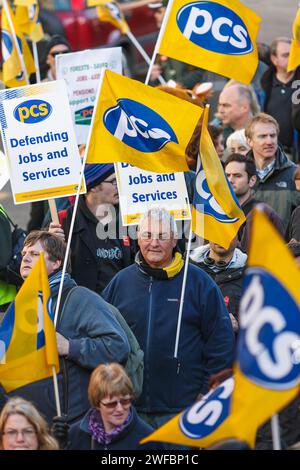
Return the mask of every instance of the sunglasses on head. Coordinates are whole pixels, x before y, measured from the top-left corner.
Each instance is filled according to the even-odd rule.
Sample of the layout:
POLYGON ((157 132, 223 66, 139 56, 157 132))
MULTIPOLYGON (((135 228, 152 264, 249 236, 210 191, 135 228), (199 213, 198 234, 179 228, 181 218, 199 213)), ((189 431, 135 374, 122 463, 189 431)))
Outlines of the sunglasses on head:
POLYGON ((53 57, 54 57, 61 54, 65 54, 71 52, 68 50, 64 50, 66 51, 60 51, 50 52, 49 54, 53 57))

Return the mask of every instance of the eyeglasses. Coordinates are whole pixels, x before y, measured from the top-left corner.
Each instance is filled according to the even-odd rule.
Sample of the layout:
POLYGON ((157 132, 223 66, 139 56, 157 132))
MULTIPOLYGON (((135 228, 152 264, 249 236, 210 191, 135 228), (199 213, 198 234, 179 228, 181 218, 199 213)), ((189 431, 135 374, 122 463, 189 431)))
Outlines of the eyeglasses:
POLYGON ((224 269, 228 267, 231 261, 225 261, 219 260, 221 261, 216 261, 212 258, 208 256, 206 257, 204 257, 203 261, 205 265, 210 266, 208 267, 216 266, 217 268, 224 269))
POLYGON ((64 50, 66 51, 60 51, 50 52, 49 54, 53 57, 54 57, 61 54, 65 54, 71 52, 68 50, 64 50))
POLYGON ((158 233, 159 234, 154 234, 150 232, 141 232, 140 237, 143 240, 151 240, 166 241, 170 240, 172 237, 172 233, 168 232, 158 233))
POLYGON ((22 437, 29 440, 30 439, 35 435, 36 435, 36 431, 33 429, 24 429, 19 431, 17 430, 11 430, 1 433, 4 435, 10 440, 16 440, 19 434, 22 434, 22 437))
POLYGON ((116 400, 111 402, 105 403, 101 401, 100 402, 101 404, 111 410, 117 407, 118 404, 120 403, 123 408, 126 408, 131 405, 132 397, 129 398, 123 398, 119 400, 116 400))
POLYGON ((117 186, 117 180, 115 179, 113 179, 109 181, 107 180, 102 181, 102 183, 108 183, 114 185, 112 186, 117 186))

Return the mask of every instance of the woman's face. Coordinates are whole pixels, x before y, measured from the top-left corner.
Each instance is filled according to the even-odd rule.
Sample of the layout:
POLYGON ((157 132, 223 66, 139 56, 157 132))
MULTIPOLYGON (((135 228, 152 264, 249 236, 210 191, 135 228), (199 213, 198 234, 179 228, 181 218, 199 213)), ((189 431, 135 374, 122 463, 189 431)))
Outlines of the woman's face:
POLYGON ((106 397, 102 399, 99 405, 99 409, 103 422, 106 432, 110 432, 114 430, 118 426, 122 425, 127 418, 130 410, 131 402, 131 395, 106 397))
POLYGON ((5 424, 2 439, 2 445, 4 450, 38 450, 39 445, 37 436, 35 428, 32 425, 27 419, 27 418, 19 414, 14 414, 9 416, 5 424))
POLYGON ((229 147, 229 152, 232 153, 236 153, 240 154, 245 155, 249 152, 250 148, 247 144, 243 144, 243 143, 237 140, 232 140, 229 147))
POLYGON ((223 134, 220 134, 214 142, 214 145, 219 158, 220 158, 221 161, 224 155, 224 139, 223 134))

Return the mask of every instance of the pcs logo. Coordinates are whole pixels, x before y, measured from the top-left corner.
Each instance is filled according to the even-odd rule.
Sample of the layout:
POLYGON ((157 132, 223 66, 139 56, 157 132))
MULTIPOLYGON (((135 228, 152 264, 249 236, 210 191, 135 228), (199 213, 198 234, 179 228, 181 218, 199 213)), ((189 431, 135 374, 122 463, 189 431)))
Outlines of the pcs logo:
POLYGON ((231 398, 234 386, 234 378, 229 378, 215 389, 209 393, 201 400, 196 403, 182 414, 179 420, 179 427, 184 435, 192 439, 200 439, 205 437, 215 431, 224 421, 228 417, 229 413, 231 398))
POLYGON ((105 128, 116 138, 127 145, 137 150, 145 153, 156 152, 160 150, 169 142, 173 142, 178 143, 178 140, 173 130, 167 122, 157 113, 148 107, 131 99, 121 98, 116 106, 110 108, 104 113, 103 120, 105 128))
POLYGON ((28 100, 19 104, 14 110, 13 114, 16 120, 22 123, 31 124, 37 123, 42 121, 49 117, 52 111, 52 106, 47 102, 43 100, 33 99, 35 100, 28 100))
MULTIPOLYGON (((226 214, 213 195, 210 190, 208 184, 205 174, 204 170, 201 166, 198 172, 197 170, 196 183, 195 202, 196 206, 203 205, 200 212, 205 212, 203 213, 212 217, 218 221, 222 223, 229 224, 234 223, 239 219, 235 218, 231 218, 226 214)), ((235 200, 236 204, 239 205, 233 192, 231 191, 232 196, 235 200)), ((228 185, 230 190, 231 190, 229 183, 228 185)))
POLYGON ((182 34, 190 41, 198 46, 215 53, 231 55, 242 55, 251 53, 254 49, 246 26, 240 17, 230 9, 222 5, 208 1, 201 1, 187 4, 180 9, 176 17, 177 24, 182 34))
POLYGON ((244 293, 240 305, 240 326, 238 348, 239 366, 244 375, 257 384, 273 390, 286 390, 297 384, 300 376, 300 336, 299 307, 293 298, 281 283, 268 272, 260 268, 250 268, 245 279, 244 293))

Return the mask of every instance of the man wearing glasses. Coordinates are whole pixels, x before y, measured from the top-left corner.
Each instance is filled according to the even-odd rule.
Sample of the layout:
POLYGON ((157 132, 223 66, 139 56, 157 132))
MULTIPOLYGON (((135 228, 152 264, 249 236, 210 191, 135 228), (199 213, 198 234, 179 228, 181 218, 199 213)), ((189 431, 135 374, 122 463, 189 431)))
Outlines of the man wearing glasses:
MULTIPOLYGON (((71 243, 71 256, 72 276, 77 283, 100 294, 117 272, 133 263, 137 245, 129 237, 126 229, 119 224, 119 197, 115 172, 113 164, 87 164, 84 171, 87 189, 87 194, 80 196, 71 243)), ((67 239, 70 227, 73 207, 67 210, 59 212, 61 225, 51 223, 48 231, 67 239)))
POLYGON ((163 208, 154 208, 145 213, 140 222, 138 230, 138 242, 140 250, 136 256, 135 263, 117 274, 103 292, 103 298, 119 309, 138 341, 144 353, 144 380, 143 391, 136 404, 140 416, 156 429, 173 416, 194 403, 199 393, 204 395, 208 390, 207 377, 225 368, 231 367, 233 358, 234 340, 230 319, 219 288, 209 276, 196 266, 189 265, 188 270, 180 331, 179 337, 177 331, 180 297, 183 282, 184 262, 177 248, 178 237, 176 224, 172 216, 163 208), (175 337, 179 338, 178 344, 175 337))
POLYGON ((55 59, 56 55, 68 53, 72 51, 69 43, 65 37, 58 35, 54 35, 48 42, 46 46, 45 55, 45 62, 48 67, 47 77, 42 81, 51 81, 56 80, 56 66, 55 59))

